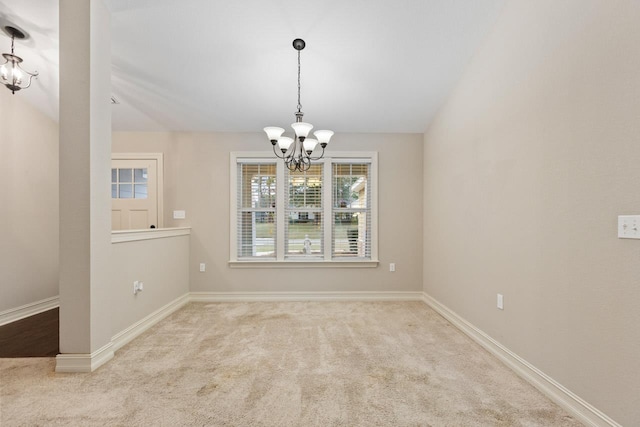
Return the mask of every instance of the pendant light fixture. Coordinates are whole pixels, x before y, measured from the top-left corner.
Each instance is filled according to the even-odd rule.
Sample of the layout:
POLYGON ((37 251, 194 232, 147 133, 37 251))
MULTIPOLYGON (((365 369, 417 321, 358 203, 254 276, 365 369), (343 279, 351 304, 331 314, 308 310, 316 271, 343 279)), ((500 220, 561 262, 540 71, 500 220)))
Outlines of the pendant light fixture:
POLYGON ((271 143, 275 155, 279 158, 283 159, 287 168, 291 171, 305 171, 309 169, 311 165, 311 161, 320 160, 324 155, 324 151, 334 132, 327 130, 319 130, 314 132, 315 139, 308 137, 313 125, 302 121, 303 115, 300 97, 300 72, 301 68, 300 61, 300 52, 305 46, 304 40, 296 38, 293 42, 294 49, 297 50, 298 60, 298 97, 297 110, 295 113, 295 121, 291 126, 294 131, 294 139, 283 135, 285 129, 278 127, 265 127, 264 129, 271 143), (323 151, 318 155, 314 155, 319 145, 323 151))
POLYGON ((5 26, 4 30, 11 38, 11 53, 4 53, 2 56, 6 59, 5 63, 0 66, 0 82, 6 86, 14 95, 16 91, 28 88, 31 84, 32 78, 38 76, 38 72, 31 73, 24 70, 20 65, 23 61, 22 58, 14 54, 14 39, 24 39, 27 37, 25 33, 18 29, 12 26, 5 26))

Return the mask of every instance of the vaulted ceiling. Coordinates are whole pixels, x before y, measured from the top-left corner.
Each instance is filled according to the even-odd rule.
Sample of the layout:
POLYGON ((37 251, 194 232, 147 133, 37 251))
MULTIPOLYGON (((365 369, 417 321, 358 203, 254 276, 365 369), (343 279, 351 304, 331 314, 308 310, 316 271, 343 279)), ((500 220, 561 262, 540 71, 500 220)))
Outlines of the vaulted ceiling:
MULTIPOLYGON (((500 12, 504 0, 118 0, 104 0, 111 12, 112 42, 112 92, 121 104, 112 106, 114 130, 152 131, 157 130, 255 132, 269 125, 287 127, 293 120, 297 102, 297 55, 291 44, 294 38, 303 38, 307 44, 302 53, 301 99, 306 121, 340 132, 423 132, 456 84, 500 12)), ((0 22, 12 22, 30 33, 30 40, 16 42, 16 53, 25 59, 25 68, 39 70, 40 76, 31 88, 14 95, 24 97, 54 119, 58 117, 58 0, 0 0, 0 22)), ((0 52, 9 51, 10 39, 3 32, 0 37, 0 52)))

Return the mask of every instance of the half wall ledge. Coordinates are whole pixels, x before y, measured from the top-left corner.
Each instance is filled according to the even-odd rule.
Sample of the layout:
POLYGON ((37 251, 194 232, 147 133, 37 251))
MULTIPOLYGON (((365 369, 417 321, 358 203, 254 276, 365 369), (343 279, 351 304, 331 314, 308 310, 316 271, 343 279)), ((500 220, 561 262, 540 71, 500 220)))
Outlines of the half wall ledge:
POLYGON ((171 228, 143 229, 133 230, 124 230, 112 231, 111 244, 118 243, 164 238, 180 236, 186 235, 190 235, 191 231, 191 227, 173 227, 171 228))

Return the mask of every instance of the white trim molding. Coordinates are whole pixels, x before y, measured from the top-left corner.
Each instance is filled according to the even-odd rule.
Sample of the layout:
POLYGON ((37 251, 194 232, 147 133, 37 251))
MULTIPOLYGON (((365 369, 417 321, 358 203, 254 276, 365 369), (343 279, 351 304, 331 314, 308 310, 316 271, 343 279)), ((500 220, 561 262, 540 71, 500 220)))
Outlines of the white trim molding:
POLYGON ((56 355, 56 372, 73 373, 81 373, 92 372, 110 360, 114 357, 114 351, 112 342, 106 343, 106 345, 92 353, 88 354, 84 353, 74 354, 68 353, 56 355))
POLYGON ((132 341, 137 337, 168 316, 184 306, 190 301, 190 294, 186 293, 150 314, 112 337, 111 341, 113 344, 113 351, 117 351, 125 345, 132 341))
POLYGON ((76 354, 65 353, 56 355, 56 372, 77 373, 92 372, 113 358, 115 352, 130 342, 150 328, 165 318, 185 305, 190 301, 190 294, 186 293, 115 335, 110 342, 98 350, 90 354, 76 354))
POLYGON ((0 326, 1 326, 26 318, 55 308, 59 307, 59 296, 55 296, 27 304, 0 312, 0 326))
POLYGON ((422 292, 384 292, 379 292, 191 292, 191 302, 231 302, 288 301, 422 301, 422 292))
POLYGON ((190 235, 191 227, 174 227, 172 228, 142 229, 143 230, 124 230, 112 231, 111 244, 135 241, 156 239, 180 236, 185 235, 190 235))
POLYGON ((539 390, 557 404, 566 410, 587 426, 598 427, 623 427, 602 412, 588 403, 537 368, 510 350, 481 330, 429 295, 424 292, 423 301, 429 306, 468 336, 504 363, 516 373, 539 390))

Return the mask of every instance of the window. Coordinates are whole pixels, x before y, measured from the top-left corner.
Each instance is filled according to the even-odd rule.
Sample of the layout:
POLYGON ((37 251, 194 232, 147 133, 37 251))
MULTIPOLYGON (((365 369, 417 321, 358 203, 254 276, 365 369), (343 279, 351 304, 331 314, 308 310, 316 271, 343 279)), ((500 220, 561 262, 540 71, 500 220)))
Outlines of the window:
POLYGON ((276 257, 275 247, 276 243, 276 163, 238 163, 238 216, 237 220, 238 234, 238 257, 276 257))
POLYGON ((145 199, 148 197, 147 184, 148 173, 146 168, 137 168, 133 169, 129 168, 111 168, 111 191, 113 199, 145 199))
POLYGON ((232 263, 245 264, 270 262, 291 265, 302 262, 336 265, 377 264, 376 178, 377 168, 377 153, 341 153, 339 157, 326 157, 312 164, 309 170, 302 172, 292 172, 286 169, 283 162, 269 154, 255 153, 231 153, 231 241, 230 250, 232 263))
POLYGON ((323 202, 322 198, 323 184, 323 164, 312 164, 308 171, 302 172, 294 172, 286 171, 287 179, 287 192, 285 232, 286 258, 293 258, 301 255, 307 258, 311 256, 322 258, 324 245, 323 232, 323 202))
POLYGON ((333 225, 332 254, 334 258, 343 257, 350 257, 369 258, 371 254, 370 231, 371 227, 370 216, 370 191, 371 187, 369 173, 370 165, 366 163, 336 163, 332 164, 333 225))

